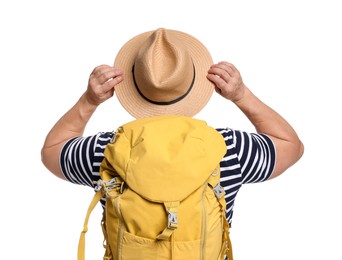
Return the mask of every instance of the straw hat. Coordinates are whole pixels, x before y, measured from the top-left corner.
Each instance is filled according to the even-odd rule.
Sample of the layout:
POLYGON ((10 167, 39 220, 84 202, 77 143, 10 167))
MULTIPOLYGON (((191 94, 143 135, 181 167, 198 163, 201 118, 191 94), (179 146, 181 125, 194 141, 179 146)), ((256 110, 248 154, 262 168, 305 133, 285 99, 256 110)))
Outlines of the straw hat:
POLYGON ((208 70, 213 62, 210 54, 204 45, 198 40, 192 36, 186 33, 174 30, 160 28, 154 31, 151 31, 140 34, 131 39, 119 50, 113 66, 120 68, 124 71, 125 79, 115 87, 115 93, 122 106, 135 118, 143 118, 157 115, 174 114, 189 116, 193 116, 199 112, 208 102, 214 90, 214 85, 206 78, 208 70))

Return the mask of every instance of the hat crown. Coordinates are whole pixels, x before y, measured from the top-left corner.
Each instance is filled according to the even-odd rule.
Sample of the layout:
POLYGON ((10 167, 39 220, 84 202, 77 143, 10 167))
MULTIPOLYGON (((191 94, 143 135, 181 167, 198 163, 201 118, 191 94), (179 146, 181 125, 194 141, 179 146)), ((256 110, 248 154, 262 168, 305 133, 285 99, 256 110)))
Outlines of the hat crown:
POLYGON ((115 92, 118 99, 122 106, 135 118, 141 118, 169 114, 189 116, 193 116, 199 112, 206 104, 209 100, 214 90, 214 84, 207 77, 208 70, 213 63, 211 56, 208 50, 198 39, 187 33, 181 31, 159 28, 156 30, 144 32, 135 36, 129 40, 122 46, 115 59, 114 66, 122 69, 126 78, 115 87, 115 92))
POLYGON ((179 39, 173 34, 168 34, 167 30, 160 28, 153 32, 142 45, 136 57, 134 64, 133 76, 135 81, 136 86, 140 94, 146 99, 153 102, 159 102, 166 103, 175 101, 180 98, 185 96, 191 88, 194 80, 194 66, 190 55, 180 39, 179 39))

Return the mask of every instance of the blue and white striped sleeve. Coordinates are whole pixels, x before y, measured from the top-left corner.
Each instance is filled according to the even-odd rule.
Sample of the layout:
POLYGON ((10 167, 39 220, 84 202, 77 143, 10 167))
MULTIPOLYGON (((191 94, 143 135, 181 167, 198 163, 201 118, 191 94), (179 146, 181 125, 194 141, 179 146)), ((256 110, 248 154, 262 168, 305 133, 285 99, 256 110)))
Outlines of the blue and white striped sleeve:
POLYGON ((241 167, 242 179, 242 184, 261 182, 267 180, 271 175, 274 169, 275 163, 275 147, 271 139, 267 135, 254 133, 249 133, 242 131, 234 131, 235 147, 237 151, 238 159, 241 167))
POLYGON ((223 137, 226 144, 227 151, 220 164, 221 172, 221 184, 224 188, 225 192, 226 208, 226 217, 230 225, 232 224, 233 210, 236 196, 242 184, 242 180, 241 167, 238 158, 235 146, 234 131, 228 128, 223 129, 217 129, 223 137))
POLYGON ((78 137, 70 139, 63 147, 60 154, 60 165, 62 172, 66 179, 72 183, 92 187, 94 187, 94 181, 98 180, 99 176, 99 166, 103 158, 103 152, 105 148, 111 137, 111 133, 100 133, 96 135, 84 137, 78 137))

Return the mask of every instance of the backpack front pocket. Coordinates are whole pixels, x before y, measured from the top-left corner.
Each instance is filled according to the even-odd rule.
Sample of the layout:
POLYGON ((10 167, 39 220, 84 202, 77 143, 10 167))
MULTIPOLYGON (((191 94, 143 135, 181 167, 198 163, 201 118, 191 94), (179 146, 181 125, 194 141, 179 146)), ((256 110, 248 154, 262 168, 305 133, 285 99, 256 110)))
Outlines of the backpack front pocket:
POLYGON ((200 259, 201 250, 200 240, 190 241, 176 241, 172 243, 171 241, 158 240, 148 239, 133 235, 125 231, 123 235, 122 246, 122 259, 133 260, 139 259, 142 260, 167 260, 171 259, 178 260, 183 260, 200 259))

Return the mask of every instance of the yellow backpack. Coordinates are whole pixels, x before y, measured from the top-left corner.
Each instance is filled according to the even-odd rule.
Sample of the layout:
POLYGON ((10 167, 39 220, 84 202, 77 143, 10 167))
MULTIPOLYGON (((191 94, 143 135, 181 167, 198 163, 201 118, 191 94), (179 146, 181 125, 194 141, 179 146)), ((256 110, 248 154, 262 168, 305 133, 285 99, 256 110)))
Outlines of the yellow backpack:
POLYGON ((229 228, 225 215, 225 207, 224 190, 220 185, 220 171, 219 164, 226 151, 226 146, 222 136, 215 129, 208 126, 205 121, 181 116, 166 115, 135 120, 124 125, 118 129, 112 140, 105 149, 104 158, 100 167, 100 174, 101 178, 97 183, 97 191, 89 207, 79 241, 78 254, 78 260, 85 260, 85 234, 88 229, 88 220, 92 210, 102 197, 106 198, 105 212, 102 221, 105 251, 104 260, 168 260, 217 260, 226 259, 233 260, 231 245, 229 237, 229 228))

